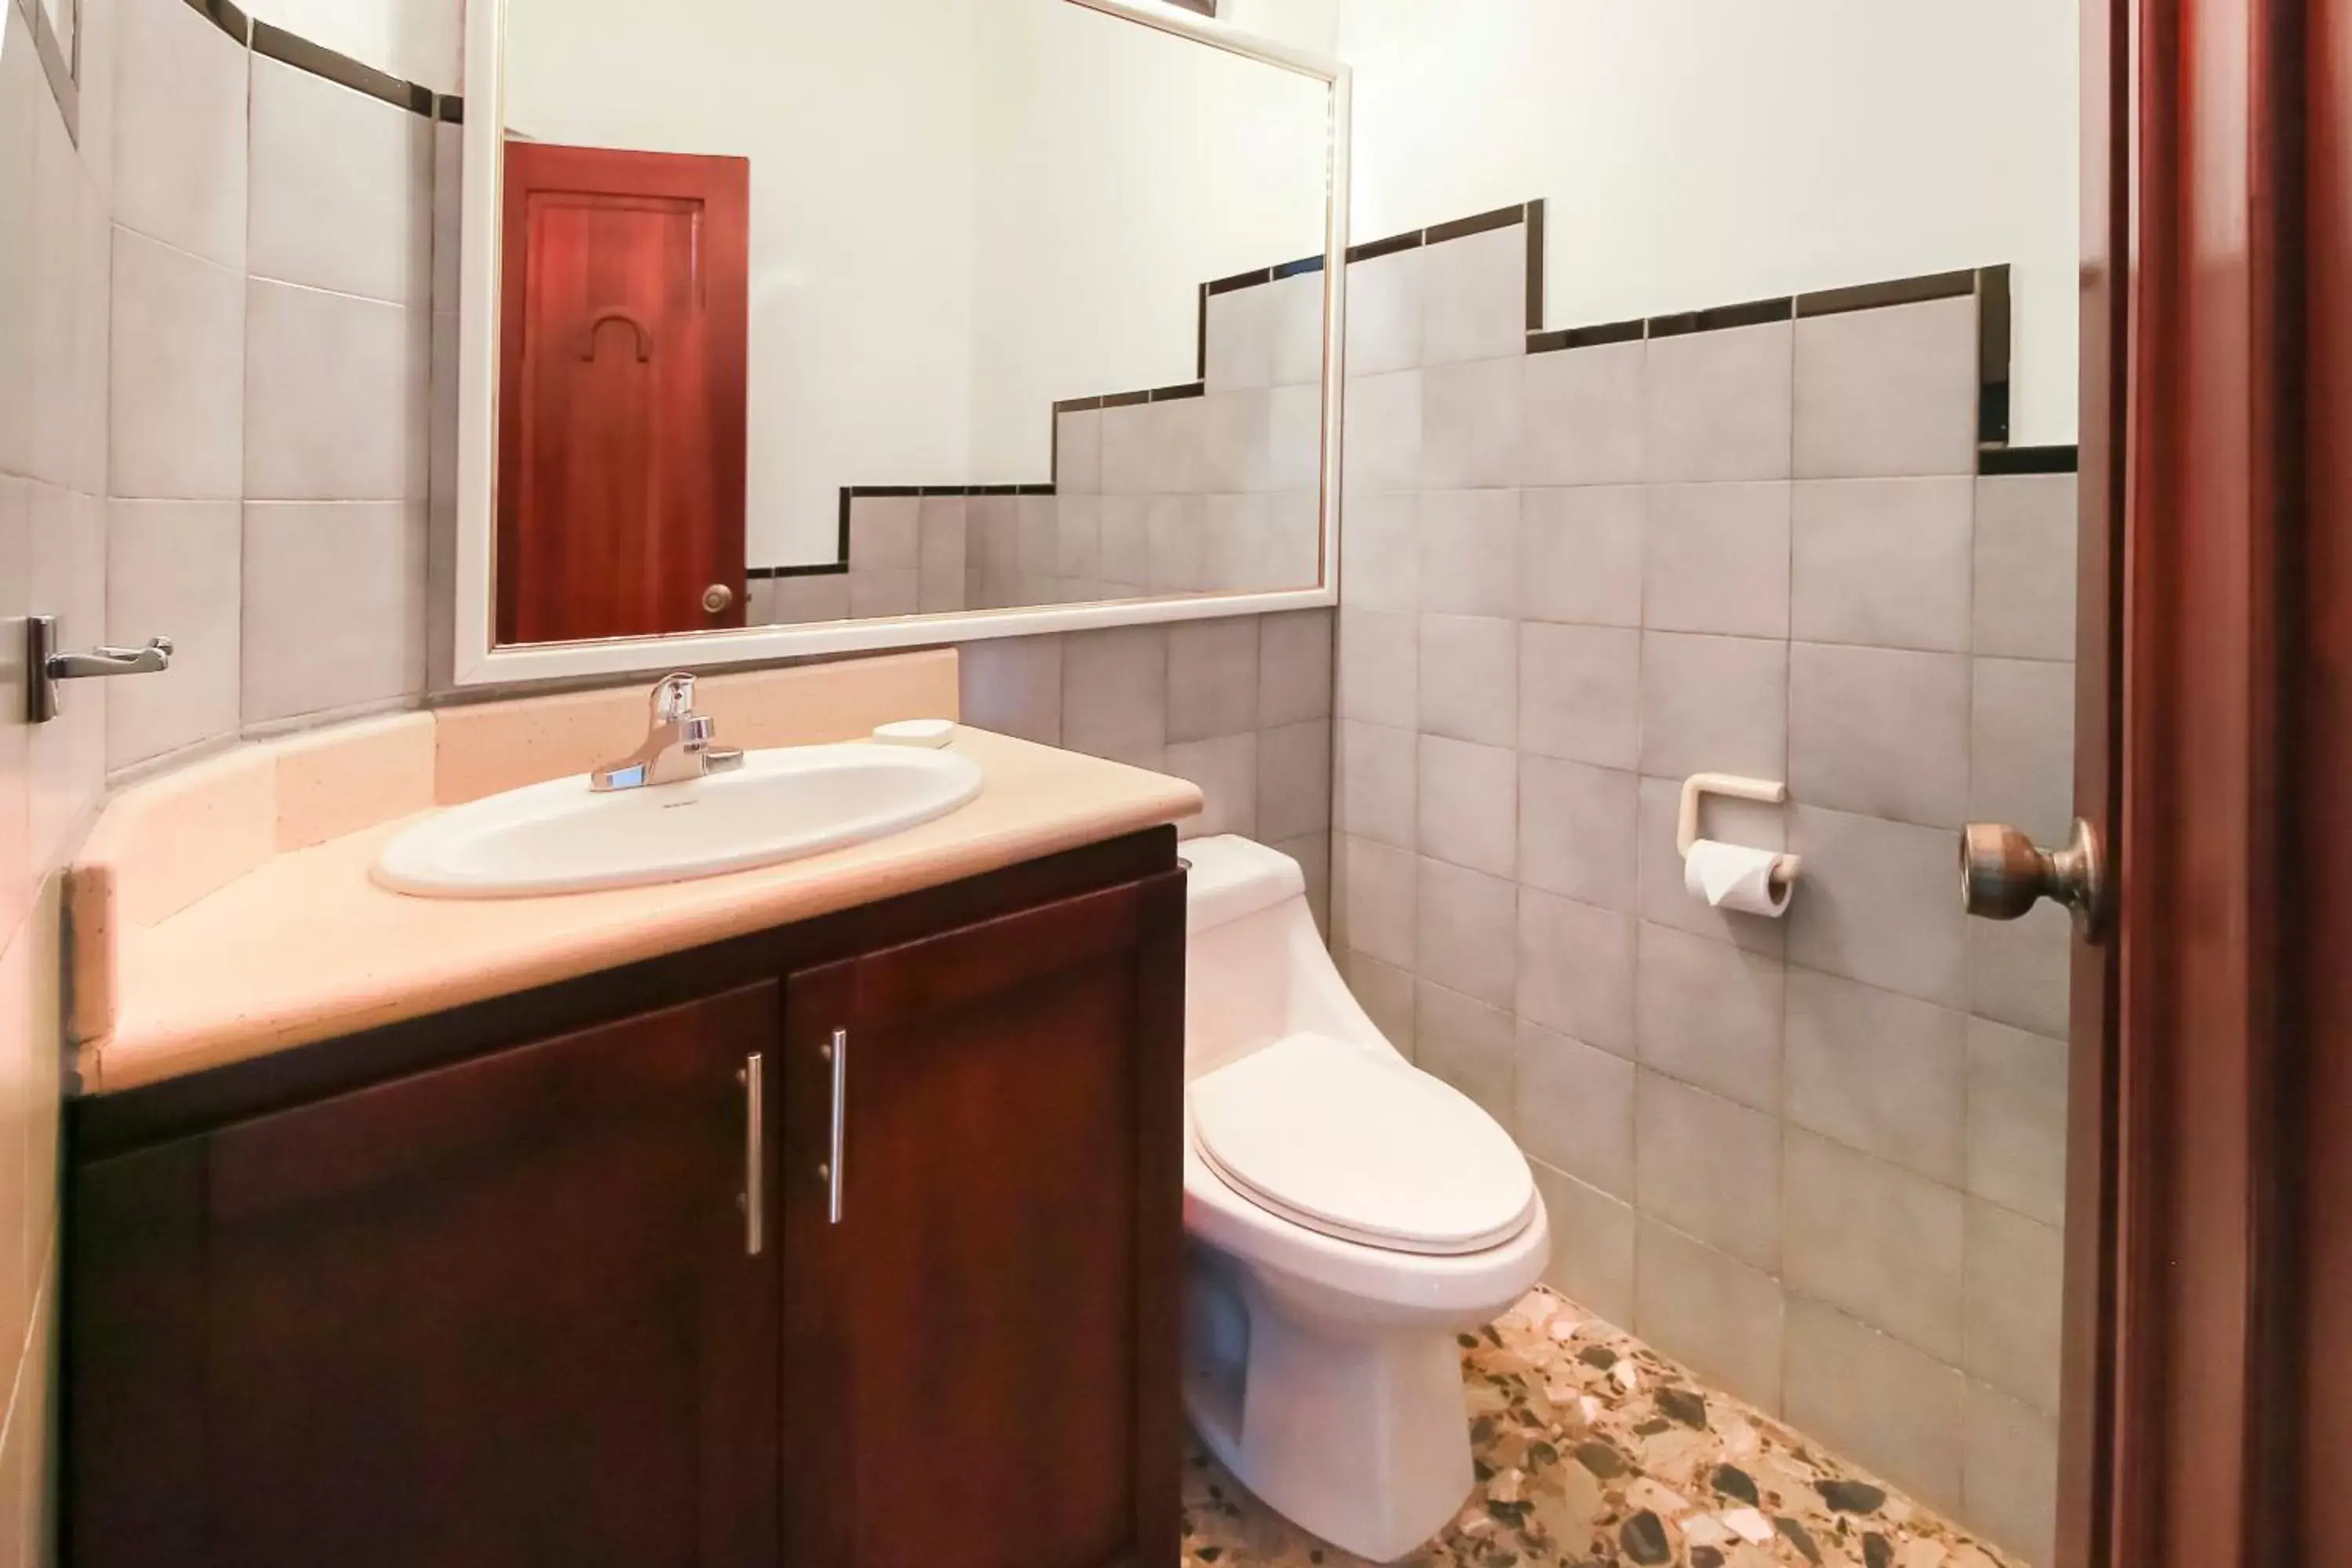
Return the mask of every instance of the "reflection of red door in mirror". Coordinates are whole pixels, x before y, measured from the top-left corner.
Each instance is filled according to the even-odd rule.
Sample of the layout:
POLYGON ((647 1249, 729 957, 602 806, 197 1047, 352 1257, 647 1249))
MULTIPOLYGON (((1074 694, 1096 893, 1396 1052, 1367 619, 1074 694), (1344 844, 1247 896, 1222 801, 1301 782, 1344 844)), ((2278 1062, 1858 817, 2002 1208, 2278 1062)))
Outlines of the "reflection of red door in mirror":
POLYGON ((744 625, 745 342, 747 327, 749 162, 739 158, 627 152, 510 141, 505 147, 496 592, 498 637, 501 644, 674 632, 744 625))

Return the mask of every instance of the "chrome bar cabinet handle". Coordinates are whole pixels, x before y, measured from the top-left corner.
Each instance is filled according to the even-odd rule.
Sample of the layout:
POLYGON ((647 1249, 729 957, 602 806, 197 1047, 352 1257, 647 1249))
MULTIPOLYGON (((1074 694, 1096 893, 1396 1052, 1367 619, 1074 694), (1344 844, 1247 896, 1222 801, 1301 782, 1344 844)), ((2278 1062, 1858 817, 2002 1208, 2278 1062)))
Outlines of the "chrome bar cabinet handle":
POLYGON ((847 1030, 838 1028, 833 1031, 829 1043, 820 1047, 820 1058, 830 1063, 832 1090, 829 1159, 818 1168, 819 1177, 828 1184, 828 1223, 836 1226, 842 1222, 844 1208, 845 1139, 845 1083, 847 1051, 847 1030))
POLYGON ((745 1089, 746 1131, 746 1175, 742 1207, 746 1222, 746 1255, 759 1257, 764 1249, 764 1054, 755 1052, 747 1056, 744 1067, 738 1076, 745 1089))

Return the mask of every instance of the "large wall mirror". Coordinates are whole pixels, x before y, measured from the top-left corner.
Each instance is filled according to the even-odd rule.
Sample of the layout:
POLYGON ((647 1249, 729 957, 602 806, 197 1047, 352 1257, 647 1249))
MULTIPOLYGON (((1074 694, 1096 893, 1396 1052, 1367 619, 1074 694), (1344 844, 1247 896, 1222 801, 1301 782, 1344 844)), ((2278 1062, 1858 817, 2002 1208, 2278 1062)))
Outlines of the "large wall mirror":
POLYGON ((468 19, 454 670, 459 683, 776 658, 1333 602, 1348 110, 1345 69, 1151 0, 490 0, 468 19))

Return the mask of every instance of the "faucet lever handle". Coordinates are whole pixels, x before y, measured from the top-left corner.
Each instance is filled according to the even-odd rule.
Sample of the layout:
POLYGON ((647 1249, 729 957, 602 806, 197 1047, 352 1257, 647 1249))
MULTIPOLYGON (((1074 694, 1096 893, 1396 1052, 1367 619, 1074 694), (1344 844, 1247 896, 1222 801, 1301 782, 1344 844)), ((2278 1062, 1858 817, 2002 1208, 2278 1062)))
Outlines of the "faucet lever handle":
POLYGON ((675 723, 692 715, 695 676, 687 672, 674 672, 665 677, 656 684, 649 698, 653 721, 656 723, 675 723))

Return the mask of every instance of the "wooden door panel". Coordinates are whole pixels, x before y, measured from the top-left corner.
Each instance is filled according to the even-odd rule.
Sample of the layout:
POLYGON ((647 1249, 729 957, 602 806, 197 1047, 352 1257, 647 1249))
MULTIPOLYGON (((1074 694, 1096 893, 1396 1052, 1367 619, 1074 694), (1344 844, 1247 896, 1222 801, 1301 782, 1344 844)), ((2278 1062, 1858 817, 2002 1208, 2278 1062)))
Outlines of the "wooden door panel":
POLYGON ((748 329, 748 163, 742 160, 511 142, 506 147, 497 588, 500 641, 537 641, 688 631, 744 624, 745 334, 748 329), (718 613, 704 608, 703 594, 716 584, 732 597, 718 613))
POLYGON ((792 1277, 823 1284, 787 1300, 787 1562, 835 1568, 919 1563, 938 1568, 1076 1568, 1173 1560, 1178 1425, 1174 1355, 1181 1216, 1181 876, 1099 894, 793 978, 787 1007, 785 1243, 792 1277), (819 1165, 830 1152, 831 1068, 821 1054, 838 1027, 847 1038, 842 1220, 831 1224, 819 1165), (920 1507, 900 1507, 910 1452, 954 1458, 928 1466, 920 1507))
MULTIPOLYGON (((159 1336, 167 1374, 199 1378, 201 1506, 165 1548, 130 1557, 77 1549, 84 1568, 205 1564, 212 1568, 512 1568, 556 1562, 579 1568, 765 1568, 776 1559, 776 1254, 749 1255, 738 1197, 746 1179, 745 1091, 736 1076, 749 1052, 773 1054, 780 994, 772 983, 451 1067, 225 1129, 197 1142, 200 1244, 178 1330, 159 1336)), ((80 1455, 76 1484, 94 1514, 141 1494, 141 1455, 80 1455)), ((142 1377, 147 1339, 100 1326, 99 1392, 142 1377)), ((141 1208, 169 1214, 181 1194, 159 1187, 141 1208)))

